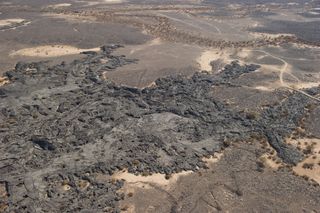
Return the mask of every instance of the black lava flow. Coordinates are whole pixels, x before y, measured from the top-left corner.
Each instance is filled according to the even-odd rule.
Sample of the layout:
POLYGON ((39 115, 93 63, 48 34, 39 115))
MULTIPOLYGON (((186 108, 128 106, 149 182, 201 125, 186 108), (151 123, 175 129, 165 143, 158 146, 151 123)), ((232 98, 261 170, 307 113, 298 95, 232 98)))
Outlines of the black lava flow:
MULTIPOLYGON (((36 208, 46 212, 76 212, 82 209, 100 211, 104 210, 114 212, 119 211, 117 203, 124 196, 116 191, 122 187, 123 182, 110 179, 100 181, 94 178, 95 174, 111 175, 116 171, 126 168, 130 172, 136 174, 149 174, 157 172, 165 174, 169 174, 185 170, 196 170, 207 167, 201 159, 223 149, 227 141, 249 140, 251 136, 259 134, 267 139, 269 143, 277 152, 279 157, 288 164, 295 164, 301 160, 303 154, 283 142, 284 138, 292 133, 299 125, 299 121, 305 116, 306 106, 313 101, 298 93, 292 93, 282 102, 265 110, 256 118, 236 111, 216 99, 211 91, 213 86, 226 84, 244 74, 256 71, 260 67, 256 65, 240 66, 236 61, 229 64, 217 75, 202 72, 196 73, 191 77, 174 76, 157 79, 154 86, 140 89, 118 85, 102 78, 105 72, 116 72, 116 68, 128 64, 138 62, 123 56, 116 56, 111 53, 120 45, 110 45, 102 47, 100 52, 83 52, 85 58, 49 67, 48 62, 18 63, 14 69, 5 73, 10 83, 0 87, 0 181, 6 184, 9 196, 6 201, 10 210, 34 212, 36 208), (61 191, 57 186, 67 181, 71 190, 61 191), (78 185, 79 181, 87 181, 91 186, 83 189, 78 185)), ((320 90, 313 88, 311 92, 318 94, 320 90)))

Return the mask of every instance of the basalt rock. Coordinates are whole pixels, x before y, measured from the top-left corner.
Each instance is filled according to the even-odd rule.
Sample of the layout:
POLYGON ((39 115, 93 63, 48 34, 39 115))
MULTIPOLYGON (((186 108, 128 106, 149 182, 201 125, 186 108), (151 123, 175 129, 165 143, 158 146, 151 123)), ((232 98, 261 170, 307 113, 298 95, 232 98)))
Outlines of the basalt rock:
MULTIPOLYGON (((0 171, 3 179, 13 185, 10 208, 14 210, 21 210, 21 201, 27 209, 41 209, 46 212, 56 208, 62 211, 77 211, 85 206, 91 210, 100 211, 109 207, 117 209, 117 201, 122 197, 115 192, 122 186, 111 181, 101 184, 93 177, 98 173, 109 175, 122 168, 127 168, 130 173, 158 173, 169 174, 185 170, 196 170, 207 167, 201 158, 224 148, 225 141, 249 140, 252 134, 260 134, 266 137, 271 145, 285 162, 295 165, 303 156, 296 150, 284 143, 284 138, 292 133, 299 124, 299 120, 305 116, 305 106, 312 101, 297 93, 292 94, 284 101, 265 110, 259 118, 253 119, 234 110, 216 99, 210 91, 213 86, 225 83, 246 73, 253 72, 260 67, 253 65, 240 66, 236 61, 225 67, 223 72, 218 75, 206 73, 197 73, 189 78, 181 76, 161 78, 156 81, 154 86, 143 89, 139 89, 116 85, 101 78, 103 72, 114 71, 117 67, 136 62, 121 56, 112 55, 112 51, 119 45, 103 46, 100 52, 85 52, 86 57, 68 64, 64 63, 50 67, 47 62, 31 63, 18 63, 15 69, 6 73, 11 83, 3 86, 0 105, 0 125, 8 131, 0 131, 0 151, 2 158, 10 160, 0 162, 0 171), (76 183, 86 176, 91 186, 80 191, 76 183), (61 193, 59 187, 68 183, 71 193, 61 193), (34 182, 29 188, 21 186, 30 178, 34 182), (9 166, 14 167, 9 170, 2 170, 9 166), (86 199, 81 201, 80 197, 86 199)), ((319 94, 319 89, 313 89, 313 93, 319 94)))

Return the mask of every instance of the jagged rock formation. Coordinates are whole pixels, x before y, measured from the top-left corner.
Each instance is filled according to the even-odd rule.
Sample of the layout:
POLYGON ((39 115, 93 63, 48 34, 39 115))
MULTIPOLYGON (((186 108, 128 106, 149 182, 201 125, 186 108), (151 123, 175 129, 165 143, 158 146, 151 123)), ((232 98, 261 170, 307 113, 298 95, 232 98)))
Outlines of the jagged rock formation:
MULTIPOLYGON (((284 138, 293 132, 299 125, 300 120, 305 116, 305 107, 312 102, 300 93, 293 94, 278 105, 269 107, 258 117, 238 113, 215 99, 210 90, 215 85, 226 84, 244 74, 254 71, 260 67, 253 65, 240 66, 236 61, 224 68, 220 74, 198 73, 189 78, 180 76, 158 79, 152 87, 141 89, 120 86, 102 79, 103 72, 113 71, 118 67, 136 61, 124 57, 112 55, 112 50, 120 46, 113 45, 102 47, 100 52, 85 52, 86 57, 68 64, 64 63, 54 66, 48 66, 46 62, 30 63, 18 63, 15 69, 5 74, 11 83, 0 88, 1 101, 0 106, 0 172, 9 192, 7 203, 11 209, 20 211, 39 209, 47 211, 54 209, 62 211, 77 211, 84 208, 97 211, 111 207, 112 211, 117 209, 117 201, 123 198, 117 191, 123 183, 109 179, 103 182, 94 179, 89 175, 100 173, 109 175, 118 170, 127 168, 129 172, 137 174, 148 174, 156 172, 168 174, 185 170, 196 170, 207 167, 201 159, 222 149, 231 141, 248 140, 253 136, 265 137, 285 163, 296 164, 302 157, 301 153, 283 142, 284 138), (83 187, 89 184, 92 187, 83 187), (69 190, 73 193, 64 193, 69 190)), ((319 94, 319 88, 312 91, 319 94)))

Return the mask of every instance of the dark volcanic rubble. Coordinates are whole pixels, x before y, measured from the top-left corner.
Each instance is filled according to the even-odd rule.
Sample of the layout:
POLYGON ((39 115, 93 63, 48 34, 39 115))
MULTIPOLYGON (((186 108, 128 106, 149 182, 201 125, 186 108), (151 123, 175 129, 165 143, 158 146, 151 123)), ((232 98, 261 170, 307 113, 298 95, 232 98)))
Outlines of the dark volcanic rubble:
MULTIPOLYGON (((195 170, 206 167, 202 158, 222 149, 230 141, 249 140, 255 134, 266 138, 285 163, 296 164, 303 157, 299 152, 283 142, 284 138, 292 133, 299 125, 300 120, 305 116, 305 107, 313 101, 298 93, 292 94, 278 105, 269 107, 257 118, 236 111, 215 99, 210 89, 215 85, 227 84, 241 75, 254 71, 260 67, 254 65, 240 66, 236 61, 224 68, 220 74, 198 73, 189 78, 178 76, 158 79, 152 87, 140 89, 121 86, 102 79, 103 73, 109 71, 116 71, 116 68, 136 61, 113 55, 112 50, 120 46, 114 45, 102 47, 100 52, 85 52, 85 57, 68 64, 64 63, 50 67, 47 62, 25 63, 18 63, 15 69, 5 73, 11 83, 0 88, 0 151, 1 155, 0 166, 0 181, 5 182, 10 193, 6 202, 11 210, 32 211, 38 209, 49 212, 62 211, 76 212, 84 208, 96 211, 108 210, 117 211, 117 201, 124 197, 116 192, 123 183, 109 179, 101 182, 91 176, 98 173, 109 175, 126 167, 129 172, 137 174, 150 174, 156 172, 168 174, 185 170, 195 170), (66 187, 71 187, 67 193, 56 188, 59 184, 66 187), (81 187, 84 182, 92 187, 81 187)), ((319 89, 315 89, 314 93, 319 93, 319 89)))

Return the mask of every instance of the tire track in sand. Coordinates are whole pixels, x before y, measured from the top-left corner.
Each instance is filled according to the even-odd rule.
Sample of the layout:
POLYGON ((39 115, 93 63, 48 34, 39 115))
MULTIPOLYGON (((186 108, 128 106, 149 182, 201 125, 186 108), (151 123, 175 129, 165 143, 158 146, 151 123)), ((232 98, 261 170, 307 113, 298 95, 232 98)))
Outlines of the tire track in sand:
MULTIPOLYGON (((305 92, 299 89, 294 88, 284 82, 283 77, 285 73, 289 74, 291 74, 287 72, 288 64, 288 62, 281 58, 273 55, 268 52, 261 50, 244 50, 242 51, 249 52, 259 52, 263 53, 268 56, 278 60, 282 62, 283 64, 282 68, 280 69, 279 78, 280 83, 283 87, 288 89, 291 90, 298 92, 310 98, 319 102, 320 102, 320 99, 316 97, 312 96, 305 92)), ((295 77, 295 78, 299 80, 299 79, 295 77)), ((292 73, 291 75, 293 76, 292 73)))

